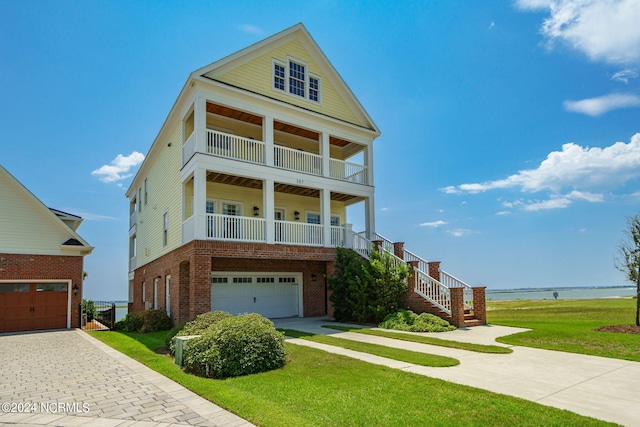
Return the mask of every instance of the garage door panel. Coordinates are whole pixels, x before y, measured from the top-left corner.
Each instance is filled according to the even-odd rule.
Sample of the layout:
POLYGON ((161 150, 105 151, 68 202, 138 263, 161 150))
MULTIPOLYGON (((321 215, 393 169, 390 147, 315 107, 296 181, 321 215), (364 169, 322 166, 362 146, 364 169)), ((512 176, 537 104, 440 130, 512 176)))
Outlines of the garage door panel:
POLYGON ((68 283, 1 283, 0 288, 0 332, 23 331, 45 329, 67 328, 68 298, 68 283))
POLYGON ((282 281, 280 277, 265 277, 261 275, 249 278, 244 273, 242 278, 235 278, 236 283, 234 283, 234 276, 230 274, 227 278, 217 277, 212 278, 211 305, 212 311, 219 310, 227 311, 235 315, 243 313, 257 313, 270 318, 293 317, 299 316, 299 294, 301 286, 295 282, 292 274, 288 274, 282 281))

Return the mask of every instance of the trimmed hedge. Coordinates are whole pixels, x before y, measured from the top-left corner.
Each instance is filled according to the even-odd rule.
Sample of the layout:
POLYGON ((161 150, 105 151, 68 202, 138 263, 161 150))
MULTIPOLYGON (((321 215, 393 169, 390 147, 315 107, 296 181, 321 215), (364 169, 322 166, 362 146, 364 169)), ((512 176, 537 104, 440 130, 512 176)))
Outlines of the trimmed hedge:
POLYGON ((224 378, 235 377, 269 371, 284 366, 286 359, 286 349, 284 343, 284 333, 276 331, 272 322, 258 314, 253 313, 236 316, 229 315, 210 326, 200 337, 190 340, 183 359, 186 370, 197 375, 216 378, 224 378))
POLYGON ((401 310, 387 315, 379 325, 380 328, 404 331, 419 332, 442 332, 454 330, 457 328, 439 317, 428 313, 423 313, 419 315, 409 310, 401 310))
POLYGON ((210 327, 222 320, 233 316, 230 313, 218 310, 218 311, 204 313, 199 315, 193 320, 182 325, 182 327, 178 330, 168 339, 165 340, 167 341, 171 340, 167 346, 172 354, 174 354, 176 337, 180 336, 201 335, 205 333, 210 327))
POLYGON ((128 313, 123 320, 116 322, 114 330, 129 332, 139 332, 146 333, 167 330, 171 328, 171 319, 163 309, 151 309, 140 312, 134 312, 128 313))

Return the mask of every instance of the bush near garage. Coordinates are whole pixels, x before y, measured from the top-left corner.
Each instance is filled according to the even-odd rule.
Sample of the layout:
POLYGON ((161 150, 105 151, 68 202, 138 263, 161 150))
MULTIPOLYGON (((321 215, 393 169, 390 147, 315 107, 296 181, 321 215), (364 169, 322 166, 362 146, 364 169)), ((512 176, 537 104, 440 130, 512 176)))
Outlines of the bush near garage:
POLYGON ((171 328, 171 320, 164 310, 160 309, 150 309, 144 311, 127 313, 127 314, 123 320, 116 322, 114 330, 129 332, 141 332, 146 333, 167 330, 171 328))
POLYGON ((230 313, 219 310, 205 313, 199 315, 193 320, 184 324, 176 331, 172 335, 168 335, 165 341, 171 353, 174 354, 175 348, 176 337, 182 336, 199 335, 204 334, 206 330, 220 321, 229 317, 233 317, 230 313))
POLYGON ((443 332, 457 329, 452 325, 447 321, 429 313, 423 313, 419 315, 409 310, 402 309, 387 315, 379 325, 380 328, 404 331, 417 332, 443 332))
POLYGON ((286 361, 286 349, 284 343, 284 333, 276 331, 272 322, 258 314, 252 313, 235 316, 229 316, 220 320, 206 330, 200 337, 190 340, 188 346, 185 350, 183 359, 186 371, 197 375, 222 379, 264 372, 282 367, 286 361))

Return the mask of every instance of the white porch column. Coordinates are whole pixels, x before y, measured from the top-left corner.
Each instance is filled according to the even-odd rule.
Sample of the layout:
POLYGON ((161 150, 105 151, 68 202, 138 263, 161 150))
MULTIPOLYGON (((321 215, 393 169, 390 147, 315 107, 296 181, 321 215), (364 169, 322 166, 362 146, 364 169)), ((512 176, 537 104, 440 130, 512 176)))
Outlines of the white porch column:
MULTIPOLYGON (((265 235, 267 244, 275 244, 275 227, 274 204, 274 179, 265 179, 263 182, 263 202, 264 216, 266 224, 266 231, 265 235)), ((271 153, 273 153, 273 149, 271 149, 271 153)))
POLYGON ((375 230, 375 210, 373 198, 371 197, 365 199, 364 204, 365 202, 365 229, 368 240, 374 240, 373 235, 372 235, 375 230))
POLYGON ((268 166, 274 166, 274 121, 273 117, 269 116, 264 116, 262 129, 263 131, 263 139, 265 150, 265 164, 268 166))
POLYGON ((331 247, 331 231, 330 227, 331 209, 330 190, 326 189, 322 189, 320 192, 321 221, 323 229, 323 243, 325 247, 331 247))
POLYGON ((206 128, 206 98, 198 96, 195 100, 194 105, 194 130, 196 139, 195 144, 195 152, 206 152, 206 143, 207 139, 206 128))
POLYGON ((367 168, 367 184, 373 187, 374 183, 374 175, 373 146, 371 141, 366 147, 364 151, 364 163, 367 168))
POLYGON ((197 168, 194 172, 194 193, 193 208, 195 224, 194 225, 194 234, 196 240, 205 240, 207 236, 206 235, 206 168, 197 168))
POLYGON ((323 176, 328 177, 330 176, 330 135, 326 132, 320 132, 320 153, 322 157, 322 172, 323 176))

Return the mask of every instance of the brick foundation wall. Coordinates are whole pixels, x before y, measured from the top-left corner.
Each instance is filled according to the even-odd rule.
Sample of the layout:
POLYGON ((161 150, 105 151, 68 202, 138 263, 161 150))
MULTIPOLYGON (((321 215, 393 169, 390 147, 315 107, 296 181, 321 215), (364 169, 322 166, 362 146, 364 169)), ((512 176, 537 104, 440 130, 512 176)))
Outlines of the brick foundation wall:
POLYGON ((79 289, 77 295, 71 294, 71 327, 76 328, 80 327, 80 316, 79 309, 82 299, 82 288, 83 256, 67 256, 16 254, 8 254, 0 253, 0 280, 60 280, 64 281, 71 280, 72 282, 71 286, 78 285, 79 289))
POLYGON ((134 275, 134 290, 132 311, 144 310, 141 283, 145 282, 146 300, 153 301, 153 279, 160 276, 158 290, 158 307, 165 309, 165 280, 167 275, 171 275, 170 286, 170 298, 172 321, 176 324, 191 320, 199 314, 210 311, 211 288, 210 271, 230 271, 301 272, 303 276, 303 308, 305 318, 327 314, 327 299, 324 276, 327 272, 327 263, 332 263, 336 257, 336 249, 287 245, 273 245, 258 243, 221 242, 213 241, 192 241, 149 263, 135 270, 134 275), (316 281, 312 281, 312 275, 316 276, 316 281))

